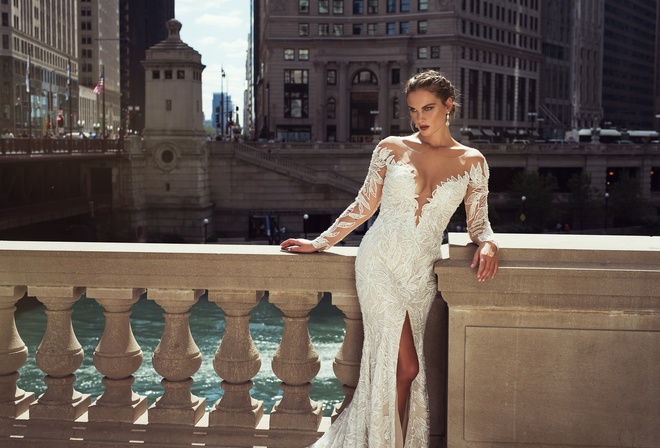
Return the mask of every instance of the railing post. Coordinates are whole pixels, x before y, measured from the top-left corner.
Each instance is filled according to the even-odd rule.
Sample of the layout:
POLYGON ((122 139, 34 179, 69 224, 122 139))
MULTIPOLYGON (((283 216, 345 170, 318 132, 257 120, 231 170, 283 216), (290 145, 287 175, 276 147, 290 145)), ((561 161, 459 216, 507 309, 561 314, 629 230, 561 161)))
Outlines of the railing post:
POLYGON ((222 341, 215 355, 213 363, 216 373, 223 379, 221 386, 224 391, 223 397, 217 401, 209 417, 209 426, 255 428, 263 415, 263 401, 252 398, 249 392, 253 385, 252 378, 259 372, 261 365, 261 359, 259 353, 252 340, 249 327, 250 312, 264 295, 263 291, 252 292, 244 291, 208 291, 209 300, 216 303, 225 313, 225 329, 222 341))
POLYGON ((145 291, 144 289, 96 288, 87 288, 87 298, 93 298, 105 308, 105 325, 102 337, 97 346, 93 356, 95 366, 100 373, 104 375, 102 382, 105 387, 105 392, 89 407, 89 421, 116 421, 132 423, 147 411, 147 402, 146 397, 138 395, 132 391, 131 387, 135 380, 133 375, 139 368, 143 359, 143 352, 134 337, 130 322, 131 308, 145 291))
POLYGON ((192 375, 198 371, 202 362, 202 357, 199 349, 192 337, 189 325, 190 307, 195 304, 204 292, 203 290, 183 290, 149 289, 147 295, 148 299, 156 301, 164 310, 164 318, 165 322, 163 335, 154 352, 152 359, 154 368, 163 378, 161 383, 165 390, 163 396, 158 398, 154 404, 149 408, 149 423, 178 424, 193 426, 201 419, 205 412, 206 399, 197 397, 189 391, 193 383, 192 375))
POLYGON ((28 349, 18 333, 15 323, 14 315, 16 302, 24 296, 27 288, 23 286, 0 286, 0 417, 8 417, 15 418, 28 410, 30 403, 34 401, 34 393, 24 391, 17 387, 17 381, 20 376, 18 371, 26 362, 28 355, 28 349))
POLYGON ((342 388, 345 398, 342 403, 336 405, 333 412, 332 421, 334 421, 352 401, 353 395, 359 379, 360 365, 364 335, 361 309, 356 294, 340 293, 332 293, 332 304, 336 306, 344 313, 346 329, 344 339, 333 363, 333 369, 337 378, 342 382, 342 388))
POLYGON ((74 331, 71 318, 73 304, 80 299, 85 290, 77 287, 34 287, 28 286, 28 295, 34 296, 46 306, 47 323, 45 333, 42 341, 37 349, 35 357, 38 367, 48 375, 43 379, 47 386, 46 392, 40 396, 36 402, 30 405, 30 418, 36 418, 73 421, 86 412, 91 401, 90 395, 77 392, 73 386, 77 376, 73 373, 82 365, 84 353, 74 331))
POLYGON ((309 396, 311 385, 310 381, 317 375, 320 369, 320 362, 319 357, 310 340, 308 329, 309 312, 318 304, 322 297, 322 293, 310 292, 269 291, 269 300, 283 312, 284 327, 282 339, 273 357, 272 364, 275 375, 282 381, 281 386, 283 393, 282 399, 275 404, 270 416, 270 427, 274 429, 318 429, 322 416, 322 403, 312 401, 309 396))

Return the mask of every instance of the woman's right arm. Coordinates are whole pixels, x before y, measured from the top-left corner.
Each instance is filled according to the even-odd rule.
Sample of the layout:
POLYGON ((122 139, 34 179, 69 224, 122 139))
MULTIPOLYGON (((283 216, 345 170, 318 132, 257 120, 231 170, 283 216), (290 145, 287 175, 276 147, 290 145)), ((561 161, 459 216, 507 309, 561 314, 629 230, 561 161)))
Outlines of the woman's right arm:
POLYGON ((355 199, 328 229, 312 241, 304 239, 288 239, 281 244, 282 249, 292 252, 312 252, 325 250, 333 246, 370 218, 374 214, 380 203, 387 162, 391 157, 391 150, 381 146, 377 146, 373 153, 366 178, 355 199))

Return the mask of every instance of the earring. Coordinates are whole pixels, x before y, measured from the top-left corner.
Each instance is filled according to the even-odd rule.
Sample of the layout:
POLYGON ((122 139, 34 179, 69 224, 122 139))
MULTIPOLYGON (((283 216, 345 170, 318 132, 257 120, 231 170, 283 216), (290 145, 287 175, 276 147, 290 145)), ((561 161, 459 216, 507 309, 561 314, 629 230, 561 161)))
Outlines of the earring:
POLYGON ((445 124, 448 128, 450 126, 450 122, 449 117, 450 119, 450 114, 448 113, 446 113, 446 119, 445 124))
POLYGON ((418 130, 415 125, 413 120, 411 118, 410 122, 410 126, 413 132, 417 132, 418 130))

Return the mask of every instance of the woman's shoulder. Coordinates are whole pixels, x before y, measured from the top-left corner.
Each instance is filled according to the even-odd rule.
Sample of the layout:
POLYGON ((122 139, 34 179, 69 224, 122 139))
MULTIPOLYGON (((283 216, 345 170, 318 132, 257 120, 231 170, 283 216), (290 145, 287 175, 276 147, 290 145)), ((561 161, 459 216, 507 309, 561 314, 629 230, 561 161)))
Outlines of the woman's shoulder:
POLYGON ((486 160, 484 156, 478 149, 461 144, 459 144, 457 148, 458 150, 463 151, 462 157, 467 161, 473 164, 482 164, 486 162, 486 160))

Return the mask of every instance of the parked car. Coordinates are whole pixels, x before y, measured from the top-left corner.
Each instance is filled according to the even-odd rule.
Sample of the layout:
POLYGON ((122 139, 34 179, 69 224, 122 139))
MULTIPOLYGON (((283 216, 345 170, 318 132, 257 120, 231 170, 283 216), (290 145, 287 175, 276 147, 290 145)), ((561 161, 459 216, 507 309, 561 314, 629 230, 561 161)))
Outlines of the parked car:
POLYGON ((529 140, 523 139, 514 139, 512 142, 512 144, 516 144, 527 145, 530 143, 529 140))

